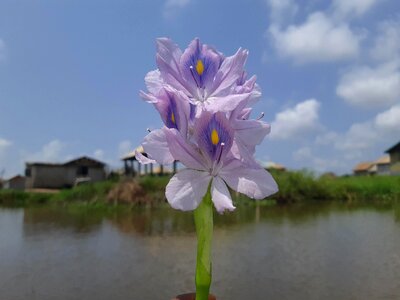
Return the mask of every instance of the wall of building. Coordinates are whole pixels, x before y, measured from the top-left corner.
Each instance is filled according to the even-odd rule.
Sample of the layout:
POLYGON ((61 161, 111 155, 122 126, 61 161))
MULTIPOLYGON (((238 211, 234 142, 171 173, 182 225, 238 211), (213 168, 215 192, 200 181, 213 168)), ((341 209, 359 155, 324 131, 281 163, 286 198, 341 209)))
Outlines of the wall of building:
POLYGON ((391 175, 400 175, 400 161, 396 163, 392 163, 390 167, 390 171, 391 175))
POLYGON ((65 167, 65 181, 67 185, 73 186, 77 178, 87 177, 91 179, 91 182, 96 182, 105 180, 106 178, 104 170, 102 167, 89 167, 88 170, 88 175, 86 176, 79 175, 77 174, 78 168, 80 166, 72 165, 74 166, 69 166, 65 167))
POLYGON ((395 162, 400 162, 400 151, 396 152, 394 152, 390 153, 390 159, 392 160, 390 160, 392 164, 397 163, 395 162))
POLYGON ((24 190, 25 188, 25 178, 23 177, 19 177, 17 178, 13 178, 15 179, 5 181, 4 184, 3 188, 5 189, 20 190, 24 190))
POLYGON ((65 169, 61 166, 52 166, 31 166, 31 175, 29 179, 26 184, 27 188, 63 188, 65 185, 65 169))
POLYGON ((89 176, 87 177, 91 178, 91 181, 94 182, 102 181, 106 179, 106 175, 104 169, 105 168, 89 168, 89 176))
POLYGON ((52 188, 56 189, 69 187, 73 186, 77 178, 85 177, 89 177, 93 183, 94 182, 101 181, 106 179, 105 170, 101 167, 89 167, 88 176, 83 176, 76 174, 79 166, 75 165, 65 166, 59 165, 61 166, 42 166, 44 165, 34 166, 34 165, 30 167, 31 169, 31 176, 27 177, 25 186, 29 189, 36 188, 52 188))
POLYGON ((377 165, 377 174, 380 175, 390 175, 391 171, 390 173, 390 164, 381 164, 377 165))

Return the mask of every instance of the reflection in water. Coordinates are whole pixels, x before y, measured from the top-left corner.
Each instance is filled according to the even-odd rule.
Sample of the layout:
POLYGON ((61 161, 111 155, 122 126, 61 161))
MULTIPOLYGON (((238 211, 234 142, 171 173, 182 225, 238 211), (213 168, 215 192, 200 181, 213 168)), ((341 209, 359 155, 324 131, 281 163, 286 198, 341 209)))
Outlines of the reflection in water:
MULTIPOLYGON (((400 229, 399 206, 326 203, 266 207, 261 205, 238 207, 235 213, 215 216, 213 281, 212 290, 222 299, 398 299, 400 294, 400 229)), ((143 208, 133 210, 106 212, 94 212, 61 208, 31 208, 23 210, 0 210, 0 299, 14 300, 79 299, 95 300, 108 299, 168 299, 175 294, 194 290, 193 278, 194 274, 196 241, 192 215, 164 207, 155 209, 143 208)))

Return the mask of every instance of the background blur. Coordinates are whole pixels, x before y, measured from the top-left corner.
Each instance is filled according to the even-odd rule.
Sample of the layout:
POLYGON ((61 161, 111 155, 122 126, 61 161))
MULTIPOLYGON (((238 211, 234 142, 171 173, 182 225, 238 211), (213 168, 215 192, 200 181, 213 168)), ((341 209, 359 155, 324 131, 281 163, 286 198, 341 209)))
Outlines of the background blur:
POLYGON ((169 36, 184 49, 194 37, 200 37, 201 41, 214 46, 226 55, 232 55, 240 46, 250 50, 247 68, 249 75, 256 74, 263 93, 262 101, 256 106, 255 116, 265 111, 264 120, 272 123, 272 133, 258 149, 257 158, 262 162, 274 161, 290 168, 306 168, 319 172, 333 171, 339 174, 350 173, 352 168, 360 161, 376 159, 400 139, 400 2, 395 0, 321 1, 266 0, 234 1, 223 0, 103 1, 50 0, 28 1, 1 0, 0 5, 0 170, 4 168, 6 177, 23 172, 25 161, 61 162, 85 154, 106 162, 112 167, 122 167, 119 158, 139 145, 146 133, 146 128, 156 128, 162 124, 153 108, 139 99, 138 91, 145 88, 143 78, 147 72, 155 68, 155 37, 169 36))

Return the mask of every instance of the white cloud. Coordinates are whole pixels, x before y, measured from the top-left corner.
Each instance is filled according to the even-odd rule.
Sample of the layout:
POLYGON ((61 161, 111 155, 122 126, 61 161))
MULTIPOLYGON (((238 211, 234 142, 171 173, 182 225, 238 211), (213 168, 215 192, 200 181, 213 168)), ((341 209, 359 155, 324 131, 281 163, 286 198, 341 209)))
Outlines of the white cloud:
POLYGON ((400 104, 392 107, 388 110, 381 113, 376 116, 374 121, 375 125, 378 130, 383 131, 387 133, 399 133, 400 131, 400 104))
POLYGON ((180 10, 187 6, 191 1, 192 0, 168 0, 165 2, 163 14, 166 19, 171 18, 180 10))
POLYGON ((336 90, 337 95, 343 98, 347 102, 353 105, 364 107, 381 107, 390 105, 400 100, 400 74, 397 63, 387 63, 376 68, 364 67, 359 67, 352 70, 342 76, 336 90))
POLYGON ((99 149, 95 150, 93 154, 95 158, 99 160, 103 160, 104 158, 105 153, 104 152, 102 149, 99 149))
POLYGON ((5 60, 6 56, 6 47, 5 43, 1 38, 0 40, 0 62, 4 60, 5 60))
POLYGON ((131 142, 129 140, 125 140, 121 142, 120 142, 118 146, 118 153, 119 157, 121 157, 134 150, 134 149, 131 142))
POLYGON ((337 15, 345 16, 350 14, 354 14, 360 16, 362 15, 371 9, 379 0, 334 0, 333 5, 337 15))
POLYGON ((0 154, 4 152, 6 149, 12 145, 12 142, 8 140, 1 138, 0 139, 0 154))
POLYGON ((335 132, 330 131, 326 132, 317 136, 315 140, 315 144, 321 146, 328 145, 334 143, 334 141, 336 141, 338 134, 335 132))
POLYGON ((303 147, 293 152, 292 156, 294 160, 298 162, 300 167, 309 169, 309 168, 320 173, 335 170, 335 171, 346 168, 346 163, 342 160, 336 158, 330 157, 326 158, 320 157, 314 153, 310 147, 303 147))
POLYGON ((295 107, 287 109, 281 112, 277 113, 274 120, 271 125, 272 130, 270 135, 271 139, 282 139, 297 138, 314 131, 319 128, 320 125, 318 121, 319 119, 318 111, 321 103, 314 99, 309 99, 302 102, 298 103, 295 107))
POLYGON ((377 141, 379 137, 373 122, 364 122, 362 123, 358 123, 352 124, 348 130, 342 135, 338 135, 337 139, 335 142, 335 148, 339 150, 353 152, 352 155, 357 154, 357 156, 361 156, 364 154, 361 151, 371 148, 377 141))
POLYGON ((400 22, 397 20, 389 20, 383 22, 379 24, 377 33, 374 41, 374 45, 370 51, 371 57, 377 60, 388 61, 395 60, 400 58, 400 22))
POLYGON ((312 152, 310 147, 302 147, 293 152, 293 159, 297 161, 304 161, 309 160, 312 156, 312 152))
POLYGON ((269 30, 276 49, 279 54, 284 57, 289 57, 299 63, 316 62, 322 62, 346 60, 357 56, 359 51, 359 43, 362 37, 353 33, 350 29, 347 24, 343 23, 336 24, 322 12, 317 12, 310 15, 304 24, 296 25, 292 25, 283 30, 275 25, 270 26, 269 30))
MULTIPOLYGON (((330 135, 329 142, 333 145, 335 149, 347 152, 346 156, 348 160, 365 156, 365 151, 374 150, 377 146, 383 151, 384 144, 386 145, 397 142, 399 137, 400 119, 400 104, 394 106, 387 110, 378 114, 372 119, 365 122, 352 124, 346 132, 342 134, 331 132, 325 133, 321 138, 317 137, 316 144, 318 140, 324 140, 324 136, 330 135)), ((323 145, 329 145, 327 143, 323 145)))
POLYGON ((5 167, 8 166, 9 162, 6 156, 7 150, 9 148, 12 146, 12 142, 8 140, 1 138, 0 139, 0 177, 3 175, 2 172, 5 171, 5 167))
POLYGON ((62 157, 62 152, 65 148, 65 144, 59 140, 55 139, 44 145, 40 151, 35 153, 23 155, 23 159, 26 161, 32 162, 36 161, 43 162, 57 162, 61 161, 64 157, 62 157))
POLYGON ((290 19, 297 13, 298 9, 298 5, 292 0, 267 0, 267 3, 269 7, 270 11, 270 17, 273 23, 280 23, 289 19, 290 19))

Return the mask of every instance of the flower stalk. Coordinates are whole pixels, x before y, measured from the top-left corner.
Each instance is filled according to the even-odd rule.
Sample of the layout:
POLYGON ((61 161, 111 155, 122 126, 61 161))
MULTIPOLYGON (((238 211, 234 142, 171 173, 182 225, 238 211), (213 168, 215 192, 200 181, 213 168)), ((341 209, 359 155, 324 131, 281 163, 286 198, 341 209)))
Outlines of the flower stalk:
POLYGON ((212 269, 211 262, 211 246, 213 230, 213 207, 211 198, 210 187, 199 205, 194 212, 194 218, 198 241, 197 248, 196 277, 195 276, 196 290, 196 300, 207 300, 208 298, 211 282, 212 275, 211 274, 212 269))

